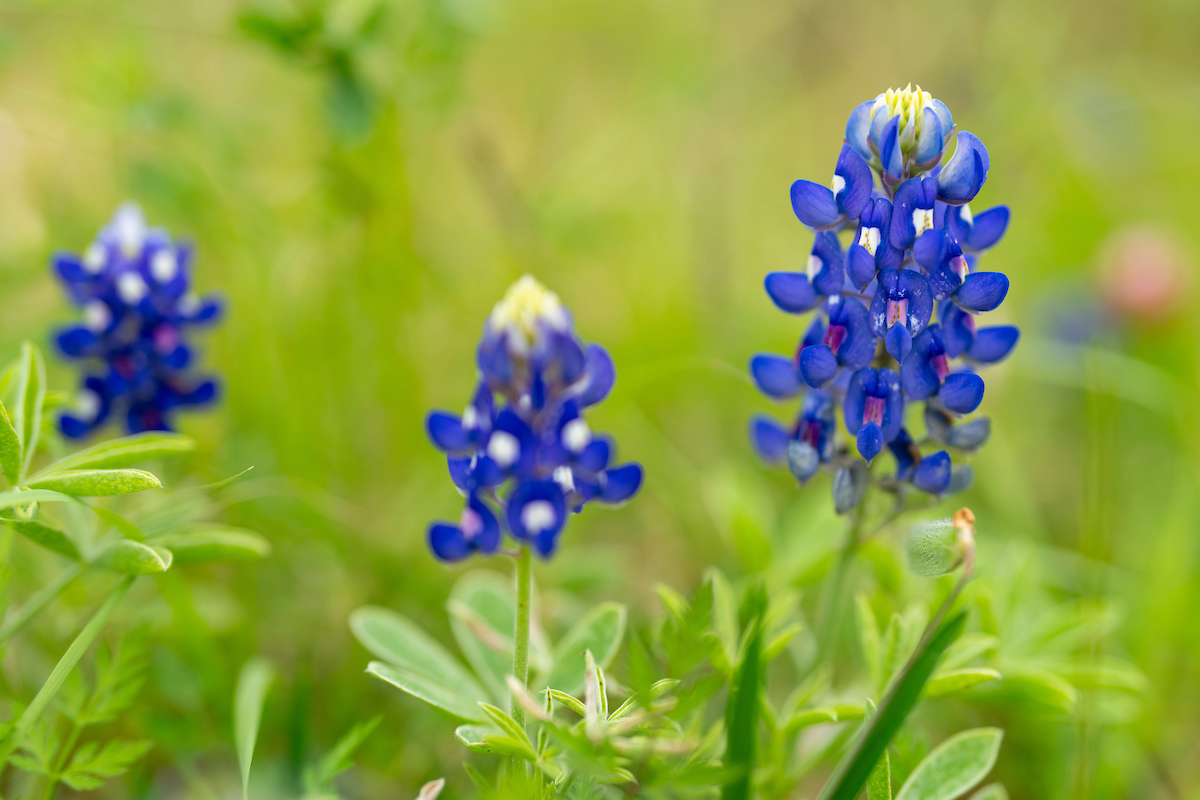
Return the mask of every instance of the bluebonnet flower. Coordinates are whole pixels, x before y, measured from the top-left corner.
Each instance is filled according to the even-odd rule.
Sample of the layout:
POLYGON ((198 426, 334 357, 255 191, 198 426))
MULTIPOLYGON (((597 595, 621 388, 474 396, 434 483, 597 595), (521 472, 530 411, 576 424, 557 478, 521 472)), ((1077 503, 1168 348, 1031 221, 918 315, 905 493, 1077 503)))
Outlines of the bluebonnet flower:
POLYGON ((922 455, 925 443, 940 444, 965 456, 982 445, 991 429, 986 417, 956 424, 957 418, 975 411, 984 399, 985 385, 976 368, 1004 359, 1016 345, 1020 332, 1013 326, 976 327, 975 316, 999 307, 1009 292, 1007 275, 977 269, 981 256, 1002 239, 1009 222, 1009 208, 1000 205, 973 216, 970 206, 988 177, 990 159, 984 144, 972 133, 957 130, 949 108, 927 92, 909 87, 883 93, 852 110, 830 188, 803 179, 792 184, 790 197, 794 213, 816 235, 806 273, 772 272, 764 285, 774 304, 790 314, 816 312, 793 356, 756 354, 749 367, 758 388, 773 399, 804 398, 797 422, 788 429, 761 415, 751 422, 751 440, 763 460, 786 464, 802 483, 822 468, 863 470, 854 452, 869 464, 887 448, 897 463, 895 478, 878 480, 890 492, 910 487, 935 495, 961 488, 970 475, 967 464, 956 465, 946 449, 922 455), (908 405, 925 403, 926 437, 916 442, 904 423, 908 405), (853 443, 836 441, 835 411, 839 409, 853 443))
POLYGON ((593 434, 583 413, 607 397, 615 382, 615 367, 609 354, 597 344, 584 345, 575 333, 569 312, 556 296, 528 274, 513 285, 489 315, 475 356, 480 380, 470 403, 461 415, 435 410, 426 417, 426 429, 432 444, 447 454, 449 474, 466 501, 459 523, 437 522, 429 527, 428 542, 435 555, 446 562, 459 561, 473 553, 492 554, 501 550, 504 533, 545 558, 553 554, 570 514, 579 512, 589 501, 618 505, 638 493, 644 474, 640 464, 613 465, 616 445, 607 437, 593 434))
POLYGON ((174 410, 209 403, 216 397, 217 385, 213 378, 196 376, 191 369, 195 355, 188 339, 191 329, 210 325, 219 318, 223 305, 214 296, 198 297, 191 288, 191 246, 173 241, 165 229, 149 228, 139 207, 125 203, 83 254, 59 252, 51 262, 71 301, 82 310, 84 323, 60 330, 55 337, 58 350, 68 358, 82 363, 85 374, 77 406, 59 416, 61 432, 72 438, 85 436, 116 414, 131 433, 171 429, 174 410))

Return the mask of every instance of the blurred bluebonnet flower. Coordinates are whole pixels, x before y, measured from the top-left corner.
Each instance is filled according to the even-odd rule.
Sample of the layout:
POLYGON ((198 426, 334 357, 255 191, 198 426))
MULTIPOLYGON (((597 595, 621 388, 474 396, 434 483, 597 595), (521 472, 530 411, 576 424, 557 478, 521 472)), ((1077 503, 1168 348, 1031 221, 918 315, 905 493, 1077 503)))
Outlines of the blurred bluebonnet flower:
POLYGON ((570 313, 555 294, 527 274, 514 284, 489 315, 475 356, 480 380, 470 404, 461 415, 435 410, 426 417, 426 430, 433 444, 447 454, 450 477, 467 500, 458 524, 438 522, 429 527, 429 544, 437 558, 455 562, 473 553, 492 554, 502 548, 503 532, 544 557, 552 555, 569 516, 591 501, 617 505, 633 497, 642 486, 643 468, 634 462, 614 467, 615 445, 608 437, 592 434, 583 413, 607 397, 615 382, 615 367, 608 353, 597 344, 584 345, 576 335, 570 313))
POLYGON ((857 106, 850 115, 830 188, 803 179, 792 184, 790 196, 795 216, 816 234, 806 272, 771 272, 764 282, 769 297, 783 311, 799 314, 816 311, 793 356, 756 354, 749 367, 759 389, 775 400, 804 397, 798 421, 788 429, 761 415, 751 422, 751 440, 764 461, 786 464, 802 483, 823 466, 839 472, 855 464, 854 452, 869 464, 887 448, 897 462, 896 478, 878 481, 893 492, 909 486, 934 495, 962 488, 971 474, 966 464, 955 467, 946 448, 922 455, 922 447, 929 442, 968 455, 984 443, 990 430, 987 418, 956 424, 957 417, 974 412, 983 400, 985 385, 976 368, 1004 359, 1016 345, 1020 332, 1013 326, 976 327, 975 316, 999 307, 1010 288, 1007 275, 978 270, 979 257, 1002 239, 1010 218, 1009 208, 1000 205, 974 215, 969 207, 988 177, 990 159, 984 144, 970 132, 958 131, 948 107, 927 92, 910 87, 888 91, 857 106), (925 402, 927 435, 915 442, 904 422, 908 404, 925 402), (836 442, 835 409, 840 409, 853 444, 836 442))
POLYGON ((165 229, 149 228, 140 209, 130 202, 121 207, 83 254, 60 252, 53 257, 53 267, 71 301, 82 310, 83 323, 60 330, 55 336, 58 349, 65 357, 81 362, 85 375, 76 407, 60 415, 59 426, 67 437, 83 437, 116 414, 131 433, 171 429, 171 417, 176 409, 212 402, 218 387, 212 378, 196 376, 191 369, 194 354, 188 339, 191 329, 216 322, 223 307, 216 297, 198 297, 191 288, 191 246, 173 241, 165 229))

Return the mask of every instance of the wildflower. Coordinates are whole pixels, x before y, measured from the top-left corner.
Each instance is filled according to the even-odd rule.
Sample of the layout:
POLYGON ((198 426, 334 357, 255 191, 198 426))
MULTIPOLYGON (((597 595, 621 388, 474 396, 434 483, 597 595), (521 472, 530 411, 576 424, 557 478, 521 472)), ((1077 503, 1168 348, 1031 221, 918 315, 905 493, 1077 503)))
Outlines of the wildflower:
POLYGON ((585 410, 606 398, 615 383, 615 367, 609 354, 597 344, 585 345, 576 336, 570 313, 555 294, 527 274, 513 285, 488 317, 475 357, 481 380, 462 415, 436 410, 426 417, 426 430, 433 445, 447 454, 450 477, 467 500, 459 523, 437 522, 429 527, 428 542, 435 555, 445 561, 458 561, 476 552, 487 555, 500 551, 504 534, 546 558, 552 555, 570 514, 579 512, 590 501, 617 505, 637 494, 644 475, 639 463, 611 466, 616 445, 607 437, 593 434, 585 419, 585 410))
POLYGON ((128 431, 169 430, 174 409, 210 403, 218 391, 215 381, 192 374, 194 354, 188 338, 191 329, 211 324, 219 318, 222 305, 215 297, 198 297, 191 289, 191 247, 174 241, 164 229, 148 228, 141 210, 132 203, 123 205, 83 254, 57 253, 52 264, 71 301, 82 310, 83 324, 63 329, 54 338, 61 354, 84 364, 85 375, 77 406, 59 417, 60 430, 69 437, 84 437, 114 414, 123 415, 128 431))
POLYGON ((999 205, 974 215, 970 207, 987 179, 991 162, 986 148, 976 135, 958 130, 948 107, 924 89, 888 90, 851 111, 830 187, 801 179, 791 186, 792 211, 816 236, 806 272, 771 272, 764 285, 774 304, 790 314, 815 313, 793 356, 756 354, 749 367, 757 387, 776 401, 802 397, 802 409, 790 429, 762 416, 751 421, 751 440, 764 461, 786 464, 802 484, 823 466, 843 477, 834 483, 840 511, 859 501, 870 474, 850 454, 855 450, 868 465, 886 448, 897 463, 895 478, 875 481, 890 491, 918 490, 937 495, 964 487, 971 477, 969 466, 953 460, 976 450, 987 440, 991 425, 986 418, 955 422, 981 405, 986 388, 977 368, 1004 359, 1018 343, 1019 329, 1010 325, 976 327, 976 316, 1001 306, 1010 288, 1006 274, 978 269, 981 257, 1001 240, 1011 219, 1008 207, 999 205), (919 445, 904 424, 907 407, 924 402, 927 435, 919 445), (839 408, 853 444, 837 442, 834 416, 839 408), (948 448, 922 455, 921 448, 930 440, 948 448))

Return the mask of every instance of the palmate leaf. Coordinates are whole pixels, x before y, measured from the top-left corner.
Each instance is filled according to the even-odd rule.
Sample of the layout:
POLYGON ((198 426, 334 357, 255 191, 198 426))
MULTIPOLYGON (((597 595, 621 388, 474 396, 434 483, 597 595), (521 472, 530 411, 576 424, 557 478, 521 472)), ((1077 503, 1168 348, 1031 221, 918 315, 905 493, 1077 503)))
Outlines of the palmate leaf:
POLYGON ((61 781, 77 791, 86 791, 101 787, 104 783, 104 779, 120 775, 127 771, 130 765, 150 749, 152 741, 135 741, 110 740, 98 749, 96 742, 88 742, 79 747, 67 768, 62 774, 61 781))
POLYGON ((981 782, 995 763, 1003 735, 1001 730, 994 728, 980 728, 962 732, 948 739, 922 760, 897 794, 896 800, 953 800, 981 782))
POLYGON ((82 559, 78 548, 72 539, 64 532, 35 520, 20 520, 5 518, 0 521, 26 538, 43 547, 73 560, 78 561, 82 559))
POLYGON ((137 492, 163 487, 158 478, 149 472, 131 469, 86 469, 50 473, 28 482, 29 488, 50 490, 76 496, 110 496, 137 492))
POLYGON ((17 399, 12 422, 21 443, 21 474, 27 472, 36 452, 40 432, 42 412, 45 396, 45 370, 43 358, 37 347, 27 341, 22 344, 22 352, 17 380, 17 399))
POLYGON ((84 469, 110 469, 128 467, 151 460, 185 454, 194 450, 195 442, 191 437, 176 433, 153 431, 102 442, 58 460, 39 472, 31 481, 51 474, 84 469))
POLYGON ((585 653, 590 651, 599 667, 606 667, 617 652, 624 634, 627 612, 623 605, 609 601, 595 607, 567 633, 555 648, 553 665, 545 679, 538 681, 572 694, 583 688, 586 673, 585 653))
POLYGON ((478 705, 487 695, 476 679, 440 644, 401 614, 375 606, 366 606, 355 611, 350 618, 350 629, 362 644, 384 662, 372 662, 366 671, 414 696, 465 720, 479 721, 485 718, 478 705))
POLYGON ((465 574, 454 585, 447 604, 452 632, 461 652, 491 693, 493 699, 502 704, 507 703, 509 693, 504 679, 512 670, 512 635, 515 625, 515 592, 512 580, 490 571, 474 570, 465 574))
POLYGON ((121 712, 130 707, 145 681, 148 664, 148 644, 147 629, 143 628, 124 637, 113 654, 103 643, 97 650, 94 688, 78 719, 81 724, 94 724, 113 720, 121 712))
POLYGON ((266 538, 252 531, 221 525, 207 525, 188 533, 172 534, 155 538, 153 543, 167 548, 174 554, 174 565, 182 567, 215 562, 237 560, 248 560, 265 557, 271 553, 271 545, 266 538))

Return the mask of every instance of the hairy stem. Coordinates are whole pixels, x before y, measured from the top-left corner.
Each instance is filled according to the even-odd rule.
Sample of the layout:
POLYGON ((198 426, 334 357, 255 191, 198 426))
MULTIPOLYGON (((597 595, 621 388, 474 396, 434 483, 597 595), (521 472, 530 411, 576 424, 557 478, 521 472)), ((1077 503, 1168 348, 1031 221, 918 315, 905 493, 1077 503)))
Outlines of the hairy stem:
MULTIPOLYGON (((528 687, 529 669, 529 649, 531 614, 532 569, 530 548, 522 545, 516 558, 516 615, 514 633, 513 664, 513 674, 522 686, 528 687)), ((526 717, 525 711, 514 695, 511 702, 511 717, 524 729, 526 717)), ((527 773, 523 760, 514 756, 511 762, 511 772, 514 780, 520 783, 520 778, 527 773)))

